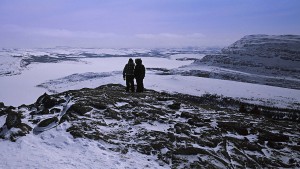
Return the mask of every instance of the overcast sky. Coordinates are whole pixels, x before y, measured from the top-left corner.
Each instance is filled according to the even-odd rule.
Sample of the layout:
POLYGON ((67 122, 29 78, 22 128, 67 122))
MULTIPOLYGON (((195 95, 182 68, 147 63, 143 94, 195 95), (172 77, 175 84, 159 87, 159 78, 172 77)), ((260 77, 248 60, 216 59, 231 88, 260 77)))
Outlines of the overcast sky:
POLYGON ((0 47, 48 47, 63 46, 86 47, 117 48, 130 47, 139 48, 170 47, 203 46, 227 46, 245 35, 254 34, 300 34, 300 0, 0 0, 0 47))

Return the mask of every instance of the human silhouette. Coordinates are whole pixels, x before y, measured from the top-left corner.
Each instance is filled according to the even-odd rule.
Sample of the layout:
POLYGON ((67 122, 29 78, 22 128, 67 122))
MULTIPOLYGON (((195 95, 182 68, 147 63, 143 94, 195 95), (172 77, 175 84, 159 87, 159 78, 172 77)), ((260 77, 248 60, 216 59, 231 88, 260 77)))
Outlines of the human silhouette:
POLYGON ((145 76, 145 68, 143 64, 142 65, 142 61, 139 57, 138 59, 135 59, 136 67, 135 65, 134 76, 136 80, 137 86, 136 92, 142 92, 144 91, 144 87, 143 80, 145 76))
POLYGON ((134 86, 134 73, 135 65, 131 57, 128 62, 125 66, 123 70, 123 79, 126 80, 126 92, 130 92, 129 91, 130 88, 133 93, 135 91, 134 86))

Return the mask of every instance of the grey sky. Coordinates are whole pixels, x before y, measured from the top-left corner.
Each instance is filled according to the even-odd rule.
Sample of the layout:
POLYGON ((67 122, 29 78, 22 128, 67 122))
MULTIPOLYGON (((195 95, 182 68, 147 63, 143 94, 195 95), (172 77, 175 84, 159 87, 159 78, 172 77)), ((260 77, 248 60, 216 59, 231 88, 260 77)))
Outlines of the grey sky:
POLYGON ((230 44, 244 36, 250 34, 300 34, 300 0, 0 0, 0 47, 45 47, 64 46, 87 47, 112 47, 116 48, 125 47, 145 47, 149 48, 156 47, 213 46, 225 46, 230 44))

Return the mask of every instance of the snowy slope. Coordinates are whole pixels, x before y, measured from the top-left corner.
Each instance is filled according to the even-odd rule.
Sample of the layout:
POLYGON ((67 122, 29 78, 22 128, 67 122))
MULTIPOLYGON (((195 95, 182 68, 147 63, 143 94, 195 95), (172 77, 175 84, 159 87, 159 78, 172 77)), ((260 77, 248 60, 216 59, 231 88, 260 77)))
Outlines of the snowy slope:
POLYGON ((0 147, 1 151, 0 160, 1 158, 0 168, 5 169, 37 168, 42 169, 51 169, 55 168, 74 169, 76 168, 87 169, 97 168, 102 169, 108 169, 147 168, 167 168, 165 167, 161 167, 158 162, 156 162, 154 157, 144 155, 133 151, 126 154, 123 154, 109 150, 110 145, 106 143, 82 138, 74 139, 72 135, 65 130, 70 127, 68 123, 65 123, 39 135, 35 135, 31 134, 25 137, 19 139, 15 142, 11 142, 7 140, 0 140, 0 147))

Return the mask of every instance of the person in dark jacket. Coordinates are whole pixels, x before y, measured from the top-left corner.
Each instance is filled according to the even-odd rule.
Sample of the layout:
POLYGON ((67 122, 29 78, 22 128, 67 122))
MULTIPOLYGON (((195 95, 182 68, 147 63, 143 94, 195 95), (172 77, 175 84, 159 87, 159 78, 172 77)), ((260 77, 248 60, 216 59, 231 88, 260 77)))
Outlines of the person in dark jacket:
POLYGON ((125 66, 123 70, 123 79, 126 80, 126 90, 128 93, 130 88, 133 93, 135 91, 134 86, 134 73, 135 65, 133 61, 134 60, 130 58, 128 62, 125 66))
POLYGON ((142 65, 142 61, 139 57, 138 59, 135 59, 136 66, 134 72, 134 76, 136 80, 137 86, 136 92, 142 92, 144 91, 144 87, 143 80, 145 76, 145 68, 143 64, 142 65))

